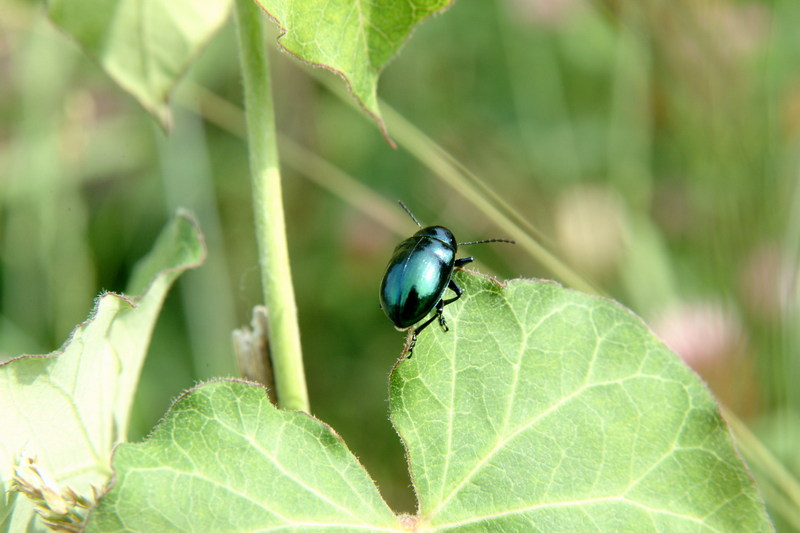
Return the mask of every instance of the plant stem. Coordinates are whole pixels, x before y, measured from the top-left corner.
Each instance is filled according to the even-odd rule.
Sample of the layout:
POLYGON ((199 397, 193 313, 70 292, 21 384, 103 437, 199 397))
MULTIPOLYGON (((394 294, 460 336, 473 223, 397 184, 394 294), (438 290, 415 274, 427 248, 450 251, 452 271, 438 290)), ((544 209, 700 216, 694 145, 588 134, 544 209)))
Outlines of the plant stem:
MULTIPOLYGON (((720 410, 732 431, 740 450, 749 463, 775 486, 778 494, 782 494, 789 508, 793 510, 794 515, 798 515, 798 509, 800 509, 800 482, 794 477, 792 473, 759 439, 733 412, 721 405, 720 410)), ((798 521, 797 517, 792 521, 798 521)))
MULTIPOLYGON (((488 187, 483 180, 469 170, 455 158, 385 102, 379 99, 381 112, 399 144, 457 192, 484 214, 544 267, 552 273, 564 284, 587 293, 603 295, 603 292, 562 260, 545 245, 543 235, 488 187), (496 208, 495 204, 499 205, 502 209, 496 208), (503 210, 511 214, 506 215, 503 210)), ((353 98, 337 84, 332 82, 328 77, 317 76, 316 78, 341 99, 355 109, 359 108, 353 98)))
POLYGON ((310 411, 303 367, 296 307, 288 255, 282 200, 274 110, 269 73, 269 63, 265 45, 263 23, 264 15, 252 0, 237 0, 235 8, 244 88, 246 118, 253 192, 255 225, 264 298, 268 311, 269 341, 279 407, 284 409, 310 411))

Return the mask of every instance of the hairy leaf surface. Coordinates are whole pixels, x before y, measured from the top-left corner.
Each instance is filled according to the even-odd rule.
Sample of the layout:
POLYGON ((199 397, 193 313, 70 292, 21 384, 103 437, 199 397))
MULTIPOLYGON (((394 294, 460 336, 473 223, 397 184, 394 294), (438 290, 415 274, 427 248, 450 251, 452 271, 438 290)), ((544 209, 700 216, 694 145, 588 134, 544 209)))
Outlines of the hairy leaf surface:
POLYGON ((413 478, 419 498, 421 520, 433 531, 750 531, 772 530, 755 487, 735 449, 714 400, 701 381, 630 312, 610 300, 593 297, 545 281, 514 280, 503 286, 475 275, 457 274, 466 296, 447 308, 450 331, 424 331, 412 359, 398 364, 391 379, 391 419, 408 448, 413 478))
POLYGON ((377 86, 380 73, 422 20, 445 9, 454 0, 423 0, 407 1, 385 0, 330 0, 323 2, 312 0, 256 0, 281 28, 282 36, 278 39, 282 47, 302 60, 338 73, 346 82, 353 95, 370 115, 374 117, 386 135, 386 131, 378 109, 377 86))
POLYGON ((326 425, 304 413, 280 411, 271 404, 265 390, 258 384, 229 380, 209 383, 198 387, 179 399, 165 419, 145 443, 121 445, 115 455, 114 464, 118 480, 112 491, 93 515, 88 531, 246 531, 392 531, 396 520, 366 472, 336 433, 326 425))

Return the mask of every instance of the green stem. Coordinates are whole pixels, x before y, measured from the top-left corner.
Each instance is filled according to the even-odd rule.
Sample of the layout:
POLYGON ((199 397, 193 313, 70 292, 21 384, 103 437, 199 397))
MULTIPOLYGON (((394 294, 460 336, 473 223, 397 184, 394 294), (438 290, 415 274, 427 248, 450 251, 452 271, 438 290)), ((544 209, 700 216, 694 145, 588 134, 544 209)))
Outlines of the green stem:
MULTIPOLYGON (((589 293, 602 295, 602 291, 564 262, 543 243, 544 237, 509 205, 495 193, 477 176, 400 114, 392 109, 386 102, 379 100, 381 112, 401 147, 406 149, 435 174, 476 207, 543 266, 568 286, 589 293), (487 196, 512 215, 508 216, 489 201, 487 196)), ((316 76, 318 80, 331 90, 335 95, 354 108, 358 107, 352 97, 337 84, 333 83, 328 77, 316 76)))
POLYGON ((800 483, 780 460, 776 458, 773 454, 744 423, 735 414, 724 407, 720 407, 721 412, 733 433, 740 450, 749 463, 773 484, 778 488, 778 493, 785 495, 784 500, 788 500, 787 504, 792 508, 796 516, 800 507, 800 483))
POLYGON ((263 14, 252 0, 236 0, 236 14, 244 88, 245 104, 254 204, 255 225, 265 305, 268 309, 269 341, 279 407, 284 409, 310 411, 303 367, 296 308, 287 247, 279 167, 274 111, 269 73, 269 63, 264 39, 263 14))

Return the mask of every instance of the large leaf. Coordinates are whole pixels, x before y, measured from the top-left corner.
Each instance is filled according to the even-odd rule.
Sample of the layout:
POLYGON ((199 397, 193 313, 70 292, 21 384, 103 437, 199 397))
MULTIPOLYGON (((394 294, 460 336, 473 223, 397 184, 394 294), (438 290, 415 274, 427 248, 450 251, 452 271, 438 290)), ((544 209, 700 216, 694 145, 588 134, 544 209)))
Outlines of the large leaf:
POLYGON ((180 399, 145 443, 121 445, 115 454, 114 466, 118 480, 113 490, 92 515, 87 531, 119 531, 128 530, 160 532, 211 531, 251 531, 270 530, 320 532, 327 531, 391 530, 396 523, 395 517, 380 497, 373 482, 340 438, 330 427, 303 413, 280 411, 271 404, 266 392, 260 385, 230 380, 201 385, 180 399))
MULTIPOLYGON (((46 355, 25 355, 0 364, 0 488, 9 487, 14 465, 20 460, 20 454, 36 457, 41 465, 60 483, 86 496, 91 496, 91 485, 102 487, 111 475, 110 460, 113 446, 125 438, 133 397, 154 324, 167 291, 180 273, 199 264, 204 257, 205 249, 195 223, 185 215, 180 215, 165 229, 151 253, 138 266, 131 284, 132 297, 109 293, 100 296, 89 319, 77 327, 59 351, 46 355)), ((0 500, 0 531, 26 531, 32 517, 32 505, 24 498, 9 494, 0 500)))
POLYGON ((305 414, 276 411, 260 388, 240 383, 218 383, 200 387, 179 400, 151 438, 140 444, 121 445, 113 463, 117 481, 90 521, 89 531, 220 531, 488 531, 638 531, 770 531, 772 527, 760 499, 710 395, 699 379, 657 340, 638 318, 613 302, 567 290, 553 283, 518 280, 503 286, 480 276, 458 273, 465 296, 445 310, 451 331, 443 333, 436 325, 422 333, 412 359, 399 360, 391 376, 391 417, 407 448, 419 506, 417 517, 393 517, 361 466, 331 429, 305 414))
POLYGON ((169 124, 170 117, 167 99, 172 88, 205 44, 227 18, 233 0, 207 0, 200 2, 189 0, 48 0, 48 9, 52 20, 79 41, 89 54, 93 56, 113 79, 165 125, 169 124))
POLYGON ((426 331, 421 335, 412 359, 399 363, 391 378, 391 418, 407 448, 419 502, 421 521, 435 531, 699 531, 771 531, 771 525, 752 481, 733 446, 729 433, 706 386, 634 316, 616 303, 563 288, 553 283, 518 280, 503 286, 473 275, 458 275, 466 296, 448 308, 450 332, 426 331))
POLYGON ((425 0, 410 2, 391 0, 330 0, 323 2, 312 0, 256 0, 279 25, 282 32, 279 42, 283 48, 304 61, 334 71, 344 79, 352 93, 368 113, 375 118, 386 136, 386 131, 378 109, 377 88, 379 74, 422 20, 446 8, 454 0, 425 0))

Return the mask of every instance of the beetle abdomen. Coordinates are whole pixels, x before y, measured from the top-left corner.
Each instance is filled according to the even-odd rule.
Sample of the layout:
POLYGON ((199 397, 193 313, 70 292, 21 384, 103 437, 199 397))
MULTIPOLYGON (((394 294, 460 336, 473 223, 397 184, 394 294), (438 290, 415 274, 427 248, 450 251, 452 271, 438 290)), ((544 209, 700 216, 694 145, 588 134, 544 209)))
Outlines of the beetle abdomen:
POLYGON ((396 327, 404 329, 418 322, 428 314, 441 299, 451 277, 455 258, 455 250, 443 241, 432 237, 415 235, 397 246, 390 261, 381 285, 380 297, 381 307, 396 327))

